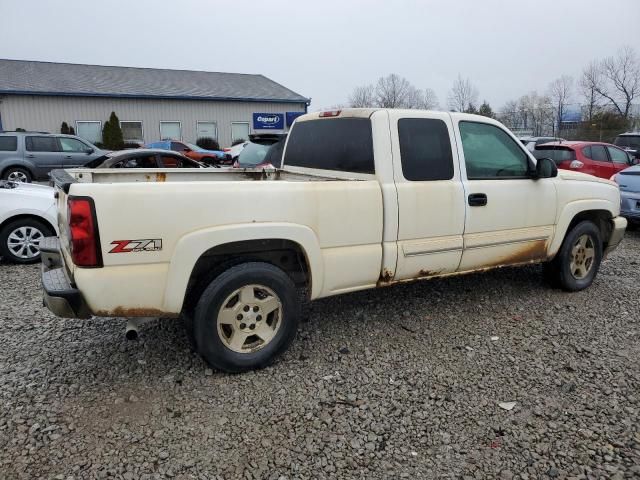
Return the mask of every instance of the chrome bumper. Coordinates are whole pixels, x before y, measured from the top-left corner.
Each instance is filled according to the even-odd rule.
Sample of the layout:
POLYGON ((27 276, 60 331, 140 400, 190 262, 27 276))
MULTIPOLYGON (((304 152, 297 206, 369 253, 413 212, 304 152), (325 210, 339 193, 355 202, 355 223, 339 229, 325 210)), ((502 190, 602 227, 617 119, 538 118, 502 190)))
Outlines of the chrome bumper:
POLYGON ((43 302, 46 307, 57 316, 67 318, 90 318, 91 315, 84 299, 80 291, 72 286, 66 274, 60 250, 58 237, 47 237, 41 241, 40 246, 41 256, 42 260, 41 265, 41 275, 43 291, 43 302))

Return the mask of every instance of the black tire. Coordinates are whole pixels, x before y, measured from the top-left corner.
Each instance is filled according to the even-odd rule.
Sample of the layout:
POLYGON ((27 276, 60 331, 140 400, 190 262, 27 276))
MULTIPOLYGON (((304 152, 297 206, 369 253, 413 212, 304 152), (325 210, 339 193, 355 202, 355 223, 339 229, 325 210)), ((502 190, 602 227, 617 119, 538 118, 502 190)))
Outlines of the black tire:
POLYGON ((563 290, 572 292, 582 290, 590 286, 597 275, 602 258, 603 250, 602 240, 600 231, 596 225, 590 221, 582 221, 576 225, 568 232, 558 253, 552 262, 545 265, 544 273, 547 280, 554 286, 562 288, 563 290), (572 251, 580 238, 585 235, 590 239, 590 245, 593 245, 594 255, 590 263, 586 275, 581 278, 572 272, 571 265, 573 259, 572 251))
POLYGON ((270 264, 259 262, 249 262, 231 267, 215 278, 202 293, 195 310, 193 329, 198 352, 210 365, 225 372, 236 373, 262 368, 270 364, 290 346, 296 334, 300 315, 300 308, 298 292, 294 284, 285 272, 270 264), (218 314, 224 306, 223 302, 237 290, 248 285, 260 285, 268 288, 277 296, 281 306, 280 324, 273 338, 267 343, 255 351, 244 353, 234 351, 224 343, 218 328, 218 314))
POLYGON ((2 177, 4 180, 21 181, 25 183, 31 183, 33 179, 31 173, 28 169, 20 167, 8 167, 3 173, 2 177), (19 180, 15 178, 17 176, 24 178, 26 180, 19 180))
POLYGON ((8 244, 11 233, 22 227, 26 227, 32 229, 36 229, 41 233, 41 238, 53 235, 52 229, 45 223, 36 219, 30 218, 24 218, 10 222, 4 226, 0 232, 0 256, 4 257, 4 259, 13 263, 24 264, 38 263, 41 257, 39 251, 34 257, 25 258, 18 256, 12 252, 8 244))

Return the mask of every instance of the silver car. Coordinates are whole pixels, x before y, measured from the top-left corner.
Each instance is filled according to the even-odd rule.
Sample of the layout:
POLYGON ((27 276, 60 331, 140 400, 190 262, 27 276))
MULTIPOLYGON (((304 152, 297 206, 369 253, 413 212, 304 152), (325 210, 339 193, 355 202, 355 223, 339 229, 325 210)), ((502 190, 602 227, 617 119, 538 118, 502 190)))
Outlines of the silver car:
POLYGON ((107 153, 83 139, 73 135, 51 134, 40 132, 14 132, 0 131, 0 179, 19 182, 30 182, 34 180, 46 180, 50 171, 57 168, 66 168, 82 166, 88 162, 107 153))
POLYGON ((640 223, 640 165, 635 165, 623 170, 611 178, 619 185, 621 196, 621 216, 623 216, 633 223, 640 223))

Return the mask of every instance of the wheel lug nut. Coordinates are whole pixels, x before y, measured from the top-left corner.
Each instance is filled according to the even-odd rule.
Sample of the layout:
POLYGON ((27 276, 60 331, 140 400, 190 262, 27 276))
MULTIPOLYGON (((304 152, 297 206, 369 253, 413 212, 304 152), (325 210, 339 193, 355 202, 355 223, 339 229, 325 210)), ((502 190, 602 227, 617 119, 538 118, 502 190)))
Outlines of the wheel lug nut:
POLYGON ((257 315, 256 318, 257 321, 261 321, 262 320, 262 316, 261 315, 257 315))
POLYGON ((242 314, 238 314, 237 316, 237 320, 241 320, 243 319, 243 315, 242 314))
POLYGON ((259 308, 258 306, 254 306, 253 309, 254 312, 256 312, 260 309, 259 308))
POLYGON ((243 309, 246 313, 247 312, 250 310, 250 307, 247 305, 245 305, 243 309))
POLYGON ((251 324, 249 328, 252 330, 256 329, 255 328, 255 324, 251 324))
POLYGON ((241 322, 240 327, 241 329, 245 329, 246 328, 246 324, 242 323, 241 322))

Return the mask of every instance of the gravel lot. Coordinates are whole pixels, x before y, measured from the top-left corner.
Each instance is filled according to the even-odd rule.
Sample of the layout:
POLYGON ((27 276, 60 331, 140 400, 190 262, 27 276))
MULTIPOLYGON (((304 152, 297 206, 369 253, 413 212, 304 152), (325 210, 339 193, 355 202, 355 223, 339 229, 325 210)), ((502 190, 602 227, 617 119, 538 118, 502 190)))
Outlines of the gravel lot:
POLYGON ((594 286, 574 295, 550 289, 542 281, 540 267, 501 270, 484 274, 406 285, 328 299, 311 304, 309 321, 303 324, 293 348, 277 364, 260 372, 234 376, 212 372, 190 349, 182 324, 169 320, 144 325, 139 341, 126 342, 123 319, 65 320, 56 318, 40 305, 39 266, 0 265, 0 479, 166 478, 193 479, 230 478, 488 478, 511 479, 564 478, 640 478, 640 232, 630 232, 622 245, 604 264, 594 286), (499 402, 517 402, 512 410, 501 409, 499 402))

